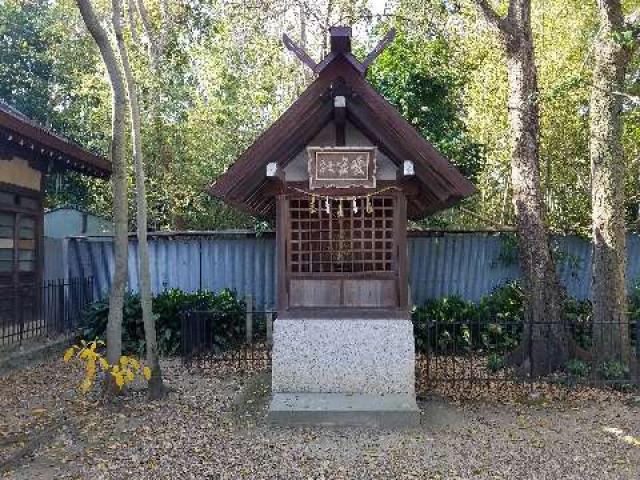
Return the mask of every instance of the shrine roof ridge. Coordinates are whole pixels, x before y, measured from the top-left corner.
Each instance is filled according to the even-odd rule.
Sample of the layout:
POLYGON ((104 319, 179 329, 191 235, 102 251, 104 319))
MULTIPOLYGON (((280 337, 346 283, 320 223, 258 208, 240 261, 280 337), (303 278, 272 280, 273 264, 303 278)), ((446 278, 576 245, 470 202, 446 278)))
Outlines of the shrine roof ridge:
MULTIPOLYGON (((275 163, 282 169, 300 152, 304 150, 318 133, 339 114, 361 132, 400 169, 406 159, 415 163, 415 174, 412 195, 408 210, 409 218, 420 218, 451 206, 476 192, 475 187, 441 154, 410 125, 389 102, 368 83, 364 76, 367 67, 393 38, 393 33, 387 35, 367 57, 364 62, 359 62, 350 52, 350 28, 336 26, 332 31, 332 51, 317 65, 303 52, 292 50, 304 62, 317 73, 317 77, 283 114, 244 151, 238 158, 208 189, 209 194, 258 217, 271 217, 275 216, 274 193, 265 174, 266 164, 275 163), (334 99, 339 96, 345 100, 334 104, 334 99)), ((292 43, 285 35, 285 44, 292 43)), ((298 47, 287 45, 291 50, 298 47)))

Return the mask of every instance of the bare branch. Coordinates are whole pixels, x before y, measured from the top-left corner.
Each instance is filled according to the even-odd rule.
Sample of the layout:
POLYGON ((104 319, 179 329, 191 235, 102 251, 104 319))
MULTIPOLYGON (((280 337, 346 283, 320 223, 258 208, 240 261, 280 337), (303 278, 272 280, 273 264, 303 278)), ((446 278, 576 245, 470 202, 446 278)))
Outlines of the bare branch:
POLYGON ((633 28, 634 26, 636 27, 640 27, 640 8, 638 8, 625 17, 624 21, 626 25, 628 25, 633 28))
POLYGON ((150 17, 143 0, 137 0, 138 6, 138 11, 139 11, 145 33, 151 38, 153 34, 150 17))
POLYGON ((107 32, 101 24, 99 19, 94 10, 91 0, 76 0, 76 2, 86 27, 89 31, 100 50, 102 54, 106 54, 109 58, 109 60, 116 60, 113 50, 110 47, 110 40, 107 32))
POLYGON ((159 60, 156 51, 155 44, 156 46, 155 34, 152 27, 150 17, 143 0, 137 0, 138 9, 145 34, 148 40, 147 50, 150 61, 154 70, 156 70, 159 63, 159 60))
POLYGON ((152 376, 149 383, 149 397, 156 397, 161 395, 164 389, 157 351, 157 343, 155 325, 152 310, 148 246, 147 237, 147 207, 145 181, 144 162, 142 148, 140 109, 136 82, 129 59, 128 51, 125 43, 121 18, 122 0, 112 0, 113 17, 112 15, 113 28, 128 92, 135 178, 137 235, 138 243, 139 288, 146 347, 146 358, 148 366, 152 369, 152 376))
POLYGON ((318 13, 313 10, 309 5, 308 2, 300 0, 295 1, 300 7, 304 9, 305 13, 309 15, 315 19, 319 24, 324 24, 324 20, 320 17, 318 13))
POLYGON ((158 70, 160 63, 160 59, 165 51, 168 38, 172 23, 169 6, 166 0, 159 0, 161 21, 157 34, 154 30, 149 13, 145 5, 144 0, 137 0, 138 11, 140 15, 142 25, 148 40, 148 55, 154 71, 158 70))
POLYGON ((160 56, 164 54, 169 34, 171 27, 172 19, 167 1, 168 0, 160 0, 161 23, 156 47, 157 51, 157 55, 160 56))
POLYGON ((126 88, 121 65, 117 55, 112 46, 107 32, 98 19, 90 0, 75 0, 86 26, 99 49, 109 76, 112 92, 112 127, 109 153, 113 169, 112 181, 113 189, 114 247, 115 264, 109 299, 109 312, 106 332, 107 342, 107 358, 110 363, 117 363, 121 355, 122 327, 122 308, 127 275, 128 240, 127 231, 128 220, 127 199, 127 173, 125 153, 126 93, 126 88))
POLYGON ((630 54, 633 55, 640 47, 640 8, 635 10, 625 17, 624 23, 627 28, 631 29, 634 41, 633 45, 632 45, 630 54))
POLYGON ((465 213, 484 223, 489 224, 494 228, 500 230, 517 230, 513 225, 506 225, 499 222, 494 221, 487 217, 464 207, 459 204, 456 208, 465 213))
POLYGON ((331 25, 330 23, 333 7, 333 0, 328 0, 327 5, 326 16, 322 25, 321 26, 323 33, 323 38, 322 47, 321 58, 324 58, 328 53, 328 37, 329 29, 331 25))
POLYGON ((516 1, 512 0, 509 0, 509 2, 507 14, 507 19, 513 19, 516 14, 516 1))

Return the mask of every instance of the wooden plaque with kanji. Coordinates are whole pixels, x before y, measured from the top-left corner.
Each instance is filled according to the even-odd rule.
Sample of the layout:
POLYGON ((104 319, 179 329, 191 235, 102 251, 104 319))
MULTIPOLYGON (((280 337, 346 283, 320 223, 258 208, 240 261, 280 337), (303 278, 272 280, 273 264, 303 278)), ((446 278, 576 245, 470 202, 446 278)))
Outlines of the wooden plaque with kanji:
POLYGON ((308 147, 309 159, 309 189, 328 188, 351 188, 355 187, 376 188, 376 147, 308 147))

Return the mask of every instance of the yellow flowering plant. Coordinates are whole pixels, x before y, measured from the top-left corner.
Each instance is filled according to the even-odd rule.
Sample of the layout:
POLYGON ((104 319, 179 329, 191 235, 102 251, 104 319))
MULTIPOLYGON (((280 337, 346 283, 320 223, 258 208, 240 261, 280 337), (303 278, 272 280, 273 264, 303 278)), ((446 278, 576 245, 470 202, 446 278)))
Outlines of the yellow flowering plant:
POLYGON ((151 377, 151 371, 149 367, 143 365, 136 359, 132 357, 123 355, 116 364, 110 364, 107 360, 98 350, 106 344, 102 341, 97 339, 90 342, 82 340, 79 345, 74 345, 66 350, 63 357, 65 364, 75 358, 85 363, 85 376, 80 386, 81 391, 85 393, 90 390, 95 380, 98 367, 104 372, 113 376, 115 382, 119 389, 134 381, 137 376, 143 376, 148 382, 151 377))

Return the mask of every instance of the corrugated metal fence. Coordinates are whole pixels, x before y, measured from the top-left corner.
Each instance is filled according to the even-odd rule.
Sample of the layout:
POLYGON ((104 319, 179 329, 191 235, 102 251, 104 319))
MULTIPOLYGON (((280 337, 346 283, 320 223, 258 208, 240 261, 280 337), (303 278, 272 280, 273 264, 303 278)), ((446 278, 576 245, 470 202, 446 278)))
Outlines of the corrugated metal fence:
MULTIPOLYGON (((275 303, 275 243, 273 234, 267 233, 260 236, 245 232, 184 232, 173 234, 152 235, 149 239, 152 286, 154 292, 176 287, 189 291, 201 289, 218 290, 226 287, 234 289, 240 293, 253 295, 259 307, 273 307, 275 303)), ((500 285, 519 276, 512 237, 508 234, 479 232, 458 233, 446 232, 411 232, 409 239, 410 280, 413 302, 422 304, 426 299, 456 294, 468 300, 476 301, 500 285)), ((83 237, 60 240, 48 240, 45 245, 45 278, 58 278, 93 277, 97 296, 108 291, 113 265, 112 241, 107 237, 83 237)), ((587 240, 574 236, 561 236, 553 239, 560 277, 569 294, 578 299, 588 298, 591 278, 590 269, 591 246, 587 240)), ((630 235, 628 239, 628 281, 630 285, 640 279, 640 236, 630 235)), ((138 285, 137 242, 132 238, 129 253, 129 287, 136 292, 138 285)))

